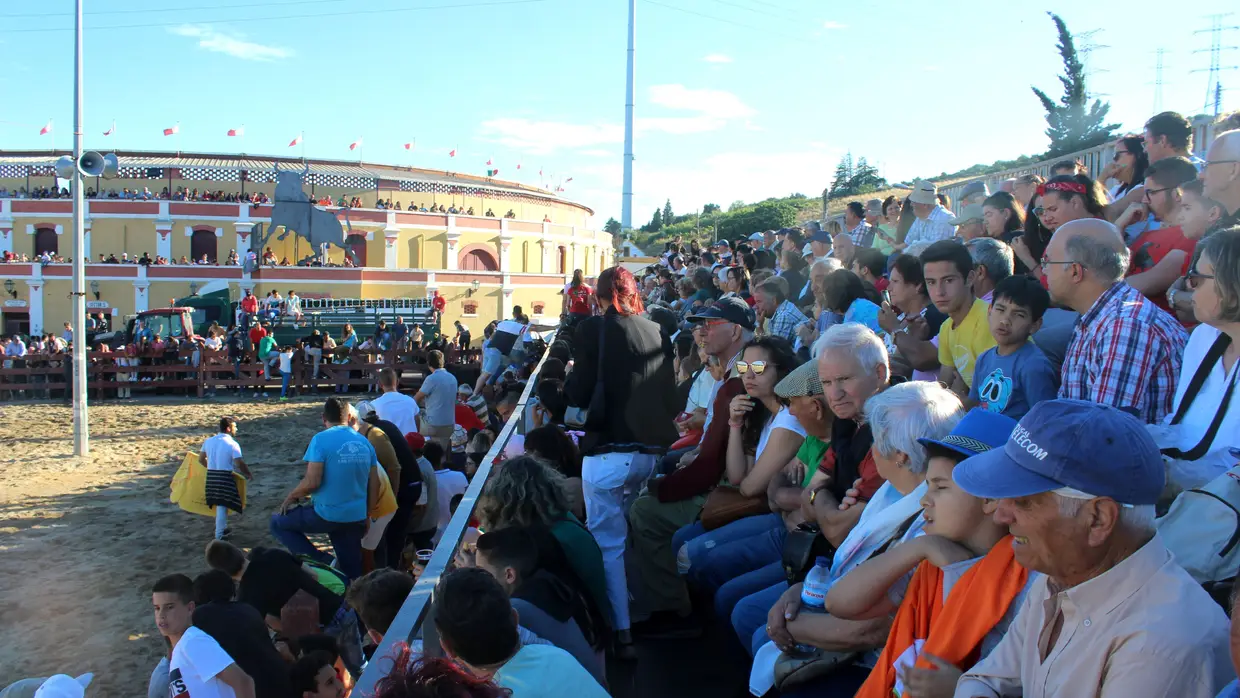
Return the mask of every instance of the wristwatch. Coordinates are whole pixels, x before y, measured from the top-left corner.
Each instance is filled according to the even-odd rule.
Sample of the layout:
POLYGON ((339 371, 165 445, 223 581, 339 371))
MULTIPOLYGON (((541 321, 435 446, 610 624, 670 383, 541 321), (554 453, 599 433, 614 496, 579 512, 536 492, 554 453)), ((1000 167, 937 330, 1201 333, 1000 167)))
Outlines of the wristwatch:
POLYGON ((1176 305, 1175 300, 1175 296, 1179 289, 1178 289, 1173 286, 1168 289, 1166 296, 1168 304, 1173 310, 1176 305))

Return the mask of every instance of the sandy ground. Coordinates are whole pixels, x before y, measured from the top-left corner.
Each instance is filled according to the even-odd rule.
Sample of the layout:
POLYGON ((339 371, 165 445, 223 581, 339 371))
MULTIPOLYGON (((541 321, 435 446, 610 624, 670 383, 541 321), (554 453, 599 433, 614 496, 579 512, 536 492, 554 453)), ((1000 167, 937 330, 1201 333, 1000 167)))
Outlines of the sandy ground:
POLYGON ((231 414, 240 420, 238 440, 256 479, 250 486, 247 514, 230 520, 235 542, 243 547, 275 544, 267 531, 268 517, 303 473, 301 454, 320 424, 321 401, 308 398, 300 401, 166 400, 155 398, 128 404, 105 403, 91 408, 92 455, 82 463, 72 457, 71 410, 61 405, 0 404, 0 688, 17 679, 59 673, 96 673, 89 696, 144 696, 150 672, 163 652, 163 641, 153 624, 149 588, 162 575, 179 572, 193 576, 207 569, 202 551, 213 534, 213 519, 184 512, 169 501, 169 482, 187 450, 195 449, 216 430, 219 417, 231 414))

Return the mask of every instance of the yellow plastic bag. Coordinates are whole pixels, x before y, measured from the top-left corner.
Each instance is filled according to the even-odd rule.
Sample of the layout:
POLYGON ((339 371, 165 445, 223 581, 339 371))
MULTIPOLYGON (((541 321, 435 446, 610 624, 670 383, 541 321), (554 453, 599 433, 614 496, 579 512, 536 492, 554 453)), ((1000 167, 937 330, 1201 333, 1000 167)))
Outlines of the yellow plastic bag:
MULTIPOLYGON (((206 503, 206 488, 207 468, 201 461, 196 452, 187 452, 171 483, 170 501, 177 504, 182 509, 190 513, 206 516, 215 516, 215 510, 206 503)), ((247 502, 246 479, 234 471, 233 476, 236 483, 243 507, 247 502)))

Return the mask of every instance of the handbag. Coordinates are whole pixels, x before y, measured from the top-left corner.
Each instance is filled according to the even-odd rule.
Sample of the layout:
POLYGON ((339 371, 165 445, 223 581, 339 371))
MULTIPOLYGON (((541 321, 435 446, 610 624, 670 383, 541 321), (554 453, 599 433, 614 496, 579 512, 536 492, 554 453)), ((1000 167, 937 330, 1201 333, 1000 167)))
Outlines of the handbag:
POLYGON ((705 531, 711 531, 748 516, 770 513, 769 503, 765 495, 757 496, 747 496, 742 494, 738 488, 722 484, 715 487, 708 495, 700 515, 700 521, 705 531))
POLYGON ((818 556, 834 560, 835 546, 823 536, 816 523, 803 522, 787 534, 782 551, 782 564, 789 586, 802 582, 818 556))
POLYGON ((565 409, 564 422, 570 428, 586 431, 600 431, 605 425, 604 381, 605 332, 606 314, 600 318, 600 325, 598 345, 598 366, 596 383, 588 405, 584 407, 576 406, 569 406, 565 409))
POLYGON ((829 675, 838 669, 853 664, 863 653, 857 652, 834 652, 815 648, 815 650, 807 655, 791 655, 783 652, 776 661, 774 668, 775 687, 783 694, 805 684, 829 675))
MULTIPOLYGON (((1231 342, 1230 335, 1221 333, 1207 352, 1190 381, 1178 409, 1170 421, 1170 425, 1178 425, 1183 419, 1215 365, 1221 359, 1231 342)), ((1170 458, 1189 461, 1198 460, 1207 453, 1217 434, 1228 409, 1237 380, 1238 371, 1227 386, 1217 411, 1198 444, 1193 448, 1185 452, 1175 448, 1160 449, 1162 454, 1170 458)))

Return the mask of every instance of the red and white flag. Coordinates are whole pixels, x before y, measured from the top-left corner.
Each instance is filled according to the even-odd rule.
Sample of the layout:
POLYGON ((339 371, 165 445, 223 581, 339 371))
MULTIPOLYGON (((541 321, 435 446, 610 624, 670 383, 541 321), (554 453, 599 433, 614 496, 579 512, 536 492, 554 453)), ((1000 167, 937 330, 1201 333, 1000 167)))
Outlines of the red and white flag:
POLYGON ((574 178, 570 177, 566 179, 565 182, 566 183, 573 181, 573 179, 574 178))
POLYGON ((45 135, 53 131, 53 124, 52 120, 49 120, 44 127, 40 130, 39 135, 45 135))
POLYGON ((516 169, 519 170, 521 169, 521 163, 519 163, 516 165, 516 169))
POLYGON ((111 126, 108 130, 103 133, 104 136, 110 136, 114 134, 115 128, 115 121, 113 121, 111 126))
POLYGON ((300 133, 290 142, 288 147, 293 147, 299 145, 302 141, 303 136, 300 133))
POLYGON ((363 140, 360 136, 356 141, 352 142, 349 146, 349 150, 354 150, 363 145, 363 140))
POLYGON ((543 177, 543 169, 540 168, 539 173, 540 178, 542 175, 543 177))
POLYGON ((493 162, 491 158, 488 158, 487 162, 486 163, 487 166, 492 166, 493 164, 493 162))
POLYGON ((163 129, 163 135, 166 136, 174 135, 179 133, 179 123, 170 128, 163 129))
POLYGON ((240 137, 244 136, 245 131, 245 127, 243 126, 239 128, 229 129, 226 136, 233 137, 240 137))
POLYGON ((457 153, 457 149, 455 148, 451 150, 450 149, 449 156, 451 157, 455 157, 457 153))
POLYGON ((408 142, 404 143, 404 149, 409 150, 413 150, 415 146, 415 142, 410 141, 412 142, 408 142))

